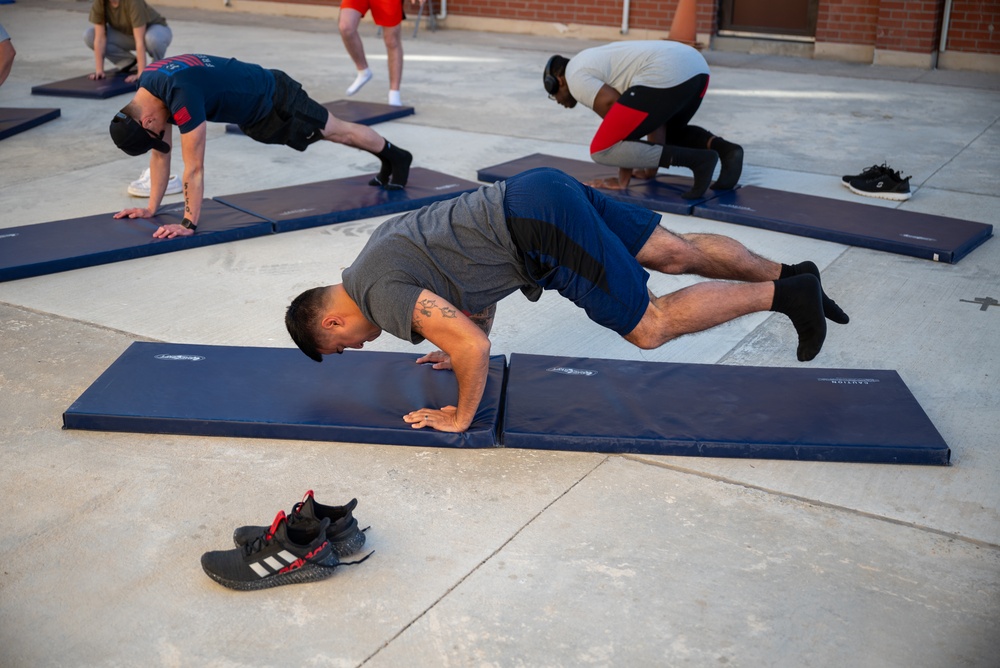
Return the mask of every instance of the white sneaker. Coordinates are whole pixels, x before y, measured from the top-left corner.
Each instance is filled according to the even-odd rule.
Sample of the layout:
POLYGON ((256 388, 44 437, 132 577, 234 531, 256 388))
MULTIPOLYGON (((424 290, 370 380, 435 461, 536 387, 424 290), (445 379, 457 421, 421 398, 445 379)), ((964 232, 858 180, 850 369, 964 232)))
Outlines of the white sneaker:
MULTIPOLYGON (((127 190, 128 194, 137 197, 148 197, 150 193, 151 183, 150 171, 148 167, 141 175, 140 178, 130 183, 127 190)), ((182 190, 181 182, 177 176, 172 174, 169 178, 165 195, 179 194, 182 190)))

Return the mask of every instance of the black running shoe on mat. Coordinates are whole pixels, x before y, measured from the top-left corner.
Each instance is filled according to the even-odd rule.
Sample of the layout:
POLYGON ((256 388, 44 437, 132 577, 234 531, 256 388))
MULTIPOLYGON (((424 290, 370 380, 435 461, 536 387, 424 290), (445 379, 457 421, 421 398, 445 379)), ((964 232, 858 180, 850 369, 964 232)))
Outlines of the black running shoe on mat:
POLYGON ((855 179, 848 184, 849 189, 857 194, 884 199, 898 201, 904 201, 910 199, 911 195, 909 184, 910 177, 902 178, 900 173, 890 169, 881 175, 868 179, 855 179))
POLYGON ((890 168, 884 163, 881 165, 873 165, 865 169, 859 174, 842 176, 842 183, 845 187, 849 187, 850 182, 860 179, 869 180, 867 179, 876 178, 887 172, 890 168))
MULTIPOLYGON (((301 501, 295 505, 287 519, 289 526, 304 531, 316 531, 323 519, 328 519, 329 523, 326 535, 335 554, 341 557, 348 556, 360 550, 365 545, 365 536, 352 514, 357 505, 357 499, 353 499, 345 506, 328 506, 315 502, 313 490, 308 490, 301 501)), ((234 530, 233 539, 236 546, 240 547, 267 533, 267 526, 243 526, 234 530)))
POLYGON ((277 586, 315 581, 331 577, 335 569, 340 563, 326 536, 329 520, 325 519, 316 530, 310 532, 289 527, 284 511, 279 511, 271 527, 261 536, 241 547, 225 551, 214 551, 203 554, 201 561, 203 569, 210 578, 223 586, 240 591, 258 590, 277 586))

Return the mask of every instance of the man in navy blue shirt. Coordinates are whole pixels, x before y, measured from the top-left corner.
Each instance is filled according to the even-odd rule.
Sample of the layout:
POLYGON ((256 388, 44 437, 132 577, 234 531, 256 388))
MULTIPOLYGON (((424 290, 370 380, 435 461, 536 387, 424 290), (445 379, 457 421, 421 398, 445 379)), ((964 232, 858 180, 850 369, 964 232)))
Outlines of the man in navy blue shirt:
POLYGON ((156 213, 165 192, 170 172, 172 132, 166 132, 172 124, 179 127, 184 166, 183 183, 185 210, 182 223, 162 226, 152 236, 159 238, 193 235, 198 224, 204 192, 204 158, 208 121, 237 124, 245 134, 262 143, 283 144, 302 151, 316 141, 323 139, 368 151, 381 159, 381 170, 369 183, 389 189, 405 187, 412 158, 410 153, 391 144, 369 127, 340 120, 308 96, 299 83, 280 70, 270 70, 234 59, 200 54, 186 54, 154 62, 143 71, 136 96, 111 120, 110 133, 117 146, 129 155, 137 156, 152 150, 150 161, 150 196, 147 208, 128 208, 116 214, 116 218, 150 218, 156 213))

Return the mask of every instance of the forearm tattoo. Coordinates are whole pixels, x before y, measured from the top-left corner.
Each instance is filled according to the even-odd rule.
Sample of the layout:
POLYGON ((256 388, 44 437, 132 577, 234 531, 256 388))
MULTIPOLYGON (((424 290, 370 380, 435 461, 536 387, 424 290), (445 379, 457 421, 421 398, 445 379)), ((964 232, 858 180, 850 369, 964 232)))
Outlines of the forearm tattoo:
POLYGON ((480 312, 469 316, 473 323, 477 325, 488 336, 490 333, 493 325, 496 309, 496 305, 494 304, 480 312))
POLYGON ((436 313, 444 318, 456 318, 458 313, 454 308, 439 304, 437 300, 433 298, 417 300, 412 327, 418 333, 422 334, 424 320, 431 317, 436 313))

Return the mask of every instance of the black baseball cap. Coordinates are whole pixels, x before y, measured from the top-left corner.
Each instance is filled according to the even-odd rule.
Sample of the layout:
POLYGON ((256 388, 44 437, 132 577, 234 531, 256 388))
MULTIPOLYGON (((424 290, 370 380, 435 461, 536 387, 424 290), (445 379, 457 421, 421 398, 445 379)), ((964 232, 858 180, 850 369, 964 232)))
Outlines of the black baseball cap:
POLYGON ((110 135, 117 146, 124 152, 132 156, 137 156, 147 153, 151 148, 163 153, 170 152, 170 146, 162 140, 163 132, 158 136, 142 127, 139 123, 120 110, 113 118, 110 125, 110 135))

